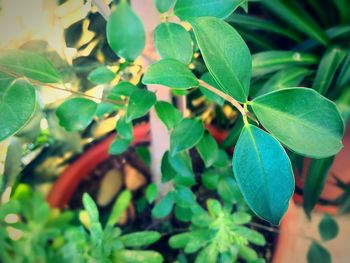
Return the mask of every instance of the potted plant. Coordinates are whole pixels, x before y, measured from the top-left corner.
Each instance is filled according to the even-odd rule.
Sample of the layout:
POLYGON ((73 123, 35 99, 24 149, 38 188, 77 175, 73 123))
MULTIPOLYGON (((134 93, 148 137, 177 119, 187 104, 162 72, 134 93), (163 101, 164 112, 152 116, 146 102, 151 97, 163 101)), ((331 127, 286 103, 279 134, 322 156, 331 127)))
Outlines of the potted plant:
MULTIPOLYGON (((175 4, 171 1, 155 1, 155 6, 164 19, 155 30, 155 46, 162 59, 149 65, 145 71, 141 81, 143 85, 160 85, 148 88, 123 81, 111 89, 98 101, 113 104, 107 112, 118 112, 117 133, 109 147, 109 153, 115 155, 125 152, 134 140, 133 122, 147 114, 153 108, 150 119, 151 137, 149 143, 159 145, 153 148, 152 157, 158 157, 157 150, 169 144, 161 159, 153 158, 152 175, 154 185, 147 190, 147 199, 152 205, 152 216, 155 220, 168 217, 174 210, 175 219, 186 227, 180 233, 175 233, 174 228, 167 234, 169 246, 179 252, 177 258, 187 258, 196 262, 214 262, 218 260, 233 262, 239 258, 251 262, 265 260, 250 245, 264 246, 266 241, 263 235, 243 225, 251 225, 251 213, 275 226, 279 225, 288 208, 294 189, 294 177, 291 162, 284 147, 303 156, 318 158, 327 158, 341 151, 344 131, 343 120, 335 104, 313 89, 307 88, 290 88, 275 90, 256 96, 250 95, 252 75, 259 74, 252 70, 252 58, 249 48, 238 32, 223 20, 238 8, 247 9, 247 1, 231 3, 222 1, 189 1, 178 0, 175 4), (233 157, 218 147, 217 142, 206 130, 202 122, 195 117, 186 117, 171 103, 157 99, 155 90, 165 90, 159 86, 175 89, 176 94, 192 89, 202 88, 212 96, 219 97, 232 105, 241 114, 242 126, 237 130, 240 134, 234 149, 233 157), (190 33, 179 23, 168 22, 172 14, 167 11, 173 6, 174 15, 191 27, 194 39, 208 72, 205 78, 199 79, 188 67, 194 52, 190 33), (160 124, 164 125, 161 131, 160 124)), ((5 139, 19 131, 32 116, 36 103, 36 86, 64 89, 64 82, 55 68, 45 57, 24 50, 10 50, 0 53, 0 65, 2 86, 0 140, 5 139)), ((101 1, 93 1, 107 20, 106 35, 110 47, 123 61, 123 67, 133 67, 145 47, 145 30, 142 22, 126 0, 121 0, 112 11, 101 1)), ((88 94, 74 91, 74 97, 65 100, 55 111, 60 124, 68 131, 81 131, 91 124, 98 108, 98 103, 88 94)), ((119 257, 114 262, 136 262, 133 254, 123 252, 119 253, 117 248, 101 248, 102 233, 112 231, 108 226, 104 229, 98 219, 98 213, 91 199, 85 194, 84 203, 91 225, 91 242, 97 242, 98 254, 101 250, 110 252, 107 258, 113 261, 116 252, 119 257)), ((104 67, 94 70, 89 78, 108 83, 117 73, 104 67)), ((162 262, 162 257, 157 254, 153 262, 162 262)), ((150 238, 155 241, 160 237, 155 233, 150 233, 158 238, 150 238)), ((122 240, 120 248, 128 246, 122 240)), ((137 241, 136 246, 146 245, 137 241)), ((145 259, 141 255, 137 260, 145 259)), ((269 58, 261 58, 263 62, 269 58)))

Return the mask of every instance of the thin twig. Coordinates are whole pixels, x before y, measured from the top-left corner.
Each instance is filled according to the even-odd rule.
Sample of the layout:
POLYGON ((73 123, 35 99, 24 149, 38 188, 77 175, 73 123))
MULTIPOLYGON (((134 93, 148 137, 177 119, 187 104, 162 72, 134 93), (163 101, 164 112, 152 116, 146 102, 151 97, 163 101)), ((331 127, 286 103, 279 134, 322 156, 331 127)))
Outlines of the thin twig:
POLYGON ((207 83, 202 80, 198 80, 200 85, 201 86, 207 89, 212 92, 221 97, 230 103, 241 113, 243 117, 247 116, 248 117, 255 122, 258 122, 254 116, 249 112, 245 110, 243 106, 236 100, 235 99, 219 90, 207 83))
POLYGON ((102 102, 108 102, 113 104, 122 105, 125 103, 121 101, 119 101, 113 100, 105 98, 100 98, 89 95, 79 91, 76 91, 66 88, 63 82, 61 85, 65 87, 63 88, 55 85, 34 80, 25 76, 15 73, 11 71, 6 68, 0 66, 0 72, 3 72, 7 74, 16 78, 21 78, 25 79, 32 84, 36 86, 46 87, 66 92, 80 96, 96 100, 98 100, 102 102))

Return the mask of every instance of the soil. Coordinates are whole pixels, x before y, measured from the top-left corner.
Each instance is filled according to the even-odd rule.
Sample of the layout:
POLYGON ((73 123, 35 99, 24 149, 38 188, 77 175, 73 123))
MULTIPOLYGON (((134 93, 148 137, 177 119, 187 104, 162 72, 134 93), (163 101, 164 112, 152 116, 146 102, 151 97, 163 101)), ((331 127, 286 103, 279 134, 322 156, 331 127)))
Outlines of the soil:
MULTIPOLYGON (((130 148, 128 151, 118 156, 112 156, 96 167, 97 168, 79 184, 78 189, 74 194, 68 205, 72 209, 78 209, 82 207, 82 197, 83 193, 87 192, 95 199, 104 175, 112 169, 116 169, 120 171, 124 171, 124 166, 128 164, 135 168, 145 176, 147 182, 150 183, 150 174, 149 169, 138 157, 134 148, 130 148)), ((142 210, 137 212, 136 218, 129 216, 127 223, 123 228, 123 232, 126 233, 137 230, 156 230, 165 233, 172 233, 176 232, 180 229, 187 229, 188 223, 180 222, 173 217, 163 220, 155 220, 151 218, 151 213, 152 207, 146 204, 142 210)), ((256 230, 265 236, 267 242, 266 246, 262 247, 252 245, 258 255, 266 260, 266 262, 271 262, 278 235, 278 229, 272 227, 266 222, 255 217, 250 226, 251 228, 256 230)), ((149 247, 162 253, 166 262, 172 262, 176 261, 178 254, 167 245, 169 239, 171 235, 163 235, 160 241, 149 247)), ((195 174, 199 177, 204 168, 204 164, 198 154, 195 150, 191 150, 190 153, 192 160, 195 174)), ((146 186, 133 192, 133 209, 137 208, 137 202, 143 198, 146 186)), ((113 204, 113 200, 111 204, 105 207, 98 207, 103 221, 103 215, 109 214, 113 204)), ((194 192, 200 192, 205 191, 199 187, 193 187, 194 192)), ((192 256, 187 256, 191 263, 192 256)), ((215 194, 210 193, 211 197, 216 197, 215 194)), ((205 192, 207 199, 209 193, 205 192)), ((122 173, 123 178, 126 176, 122 173)))

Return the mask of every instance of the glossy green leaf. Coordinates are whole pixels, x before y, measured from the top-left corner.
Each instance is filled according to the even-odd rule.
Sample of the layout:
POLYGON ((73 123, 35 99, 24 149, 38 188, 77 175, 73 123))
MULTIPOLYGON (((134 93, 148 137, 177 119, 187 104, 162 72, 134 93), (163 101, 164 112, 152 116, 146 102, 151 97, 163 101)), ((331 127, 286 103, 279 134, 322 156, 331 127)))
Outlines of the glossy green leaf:
POLYGON ((152 158, 149 147, 140 145, 142 146, 140 146, 136 147, 135 151, 139 159, 145 164, 149 167, 150 167, 152 159, 152 158))
POLYGON ((216 187, 219 195, 223 200, 229 203, 236 203, 242 199, 239 188, 236 182, 233 178, 229 176, 224 176, 226 177, 221 178, 218 183, 216 187))
POLYGON ((174 203, 173 199, 172 194, 171 192, 168 192, 168 194, 160 200, 152 210, 152 216, 155 218, 163 218, 170 214, 173 208, 174 203))
POLYGON ((22 169, 22 151, 23 153, 21 142, 19 138, 14 137, 12 137, 9 145, 7 149, 5 162, 4 166, 3 177, 2 175, 4 182, 3 180, 4 185, 2 187, 0 184, 0 194, 2 194, 2 191, 8 186, 13 186, 17 180, 18 176, 22 169))
POLYGON ((154 93, 147 90, 135 90, 131 95, 129 99, 129 103, 127 108, 126 117, 126 121, 129 122, 133 120, 141 117, 147 114, 151 108, 156 102, 156 96, 154 93))
POLYGON ((152 183, 147 186, 145 195, 147 200, 149 203, 153 203, 156 199, 158 195, 158 189, 156 184, 152 183))
POLYGON ((337 221, 331 216, 327 214, 325 214, 321 221, 319 225, 319 232, 321 236, 324 241, 328 241, 333 239, 338 235, 339 231, 339 227, 337 221))
POLYGON ((152 231, 143 231, 139 232, 134 232, 130 234, 124 235, 120 238, 125 247, 136 247, 147 246, 152 244, 159 240, 161 236, 158 232, 152 231))
POLYGON ((125 118, 124 117, 120 119, 119 119, 116 126, 116 129, 119 136, 124 139, 131 140, 133 137, 133 129, 132 122, 126 122, 125 118))
POLYGON ((308 263, 330 263, 332 262, 331 255, 328 250, 316 242, 314 240, 311 245, 308 251, 307 256, 308 263))
POLYGON ((161 165, 162 183, 163 183, 171 181, 177 174, 176 170, 174 169, 170 163, 169 158, 169 151, 166 151, 163 156, 161 161, 161 165))
POLYGON ((88 76, 88 80, 95 84, 103 84, 111 82, 115 77, 117 75, 107 68, 103 66, 97 68, 91 72, 90 73, 88 76))
POLYGON ((13 79, 6 77, 8 76, 0 72, 0 113, 1 111, 0 120, 0 141, 1 141, 11 136, 17 132, 26 125, 32 116, 35 110, 36 104, 36 95, 34 87, 26 81, 22 80, 17 80, 13 81, 13 79))
POLYGON ((129 250, 116 250, 118 251, 114 252, 113 258, 113 262, 134 263, 161 263, 163 262, 163 258, 158 252, 152 251, 129 250))
POLYGON ((295 28, 321 43, 321 44, 326 45, 329 43, 329 38, 318 24, 303 8, 299 3, 289 1, 271 0, 263 0, 262 3, 275 14, 295 28))
POLYGON ((129 147, 131 143, 131 140, 129 139, 124 139, 118 136, 116 136, 109 148, 109 154, 114 155, 118 155, 126 151, 129 147))
POLYGON ((174 4, 175 0, 153 0, 155 5, 157 9, 160 13, 164 13, 168 11, 173 4, 174 4))
POLYGON ((170 164, 173 169, 177 174, 174 178, 175 183, 179 185, 191 186, 196 183, 195 182, 195 177, 193 172, 191 159, 189 155, 186 151, 182 151, 173 156, 170 154, 168 154, 168 160, 170 164))
POLYGON ((202 17, 188 20, 192 26, 199 47, 206 65, 211 75, 219 85, 220 89, 240 102, 245 102, 249 92, 251 73, 251 66, 252 68, 250 51, 244 41, 234 28, 225 22, 213 17, 202 17))
POLYGON ((50 61, 44 57, 38 54, 29 51, 21 50, 9 50, 0 53, 0 71, 14 73, 15 75, 24 76, 33 80, 39 81, 45 83, 55 83, 60 81, 60 77, 59 74, 50 61))
POLYGON ((179 17, 182 20, 186 20, 192 17, 203 17, 212 16, 223 19, 230 15, 233 12, 241 5, 245 4, 248 0, 208 0, 204 1, 200 0, 177 0, 176 4, 174 8, 175 15, 179 17))
POLYGON ((92 121, 96 111, 98 105, 94 101, 87 99, 79 97, 80 98, 74 98, 67 100, 60 105, 56 110, 56 114, 59 120, 59 124, 63 127, 68 131, 77 131, 85 129, 92 121))
POLYGON ((184 118, 183 120, 176 125, 172 132, 170 136, 170 152, 173 156, 179 152, 189 149, 195 146, 201 139, 204 133, 204 129, 203 124, 199 121, 192 119, 188 118, 184 118))
POLYGON ((308 170, 305 182, 303 196, 303 207, 305 212, 310 219, 311 215, 311 212, 317 203, 319 199, 325 185, 329 170, 334 161, 334 157, 323 159, 315 159, 311 160, 311 163, 308 170))
POLYGON ((217 171, 213 169, 209 169, 205 171, 204 172, 201 176, 201 180, 203 185, 204 186, 208 189, 211 190, 215 190, 218 184, 219 180, 219 175, 217 171))
POLYGON ((114 226, 118 221, 122 215, 127 209, 132 199, 132 194, 130 191, 126 190, 124 190, 124 191, 120 193, 113 206, 112 211, 108 219, 107 224, 107 225, 112 226, 114 226))
POLYGON ((143 76, 142 81, 143 84, 158 84, 166 86, 171 88, 182 89, 188 89, 192 87, 198 86, 198 81, 194 75, 186 65, 176 60, 172 59, 163 59, 151 65, 143 76))
POLYGON ((180 112, 170 103, 165 101, 158 101, 155 105, 155 110, 159 118, 164 124, 166 126, 168 130, 172 129, 182 120, 182 116, 180 112))
POLYGON ((183 222, 190 222, 192 218, 193 215, 191 210, 190 208, 186 208, 176 205, 174 210, 176 219, 183 222))
POLYGON ((143 50, 145 46, 145 33, 143 23, 130 7, 127 1, 121 1, 116 7, 109 17, 107 23, 106 33, 108 42, 113 51, 120 57, 124 58, 128 61, 134 61, 140 54, 143 50))
POLYGON ((298 67, 289 67, 284 69, 283 69, 273 75, 260 89, 255 92, 253 96, 255 97, 263 95, 270 92, 290 87, 298 87, 299 85, 305 77, 311 74, 311 71, 306 68, 298 67))
POLYGON ((204 162, 206 168, 207 168, 213 165, 213 163, 217 160, 218 156, 218 145, 214 138, 208 133, 205 133, 202 138, 198 143, 196 146, 196 148, 199 154, 204 162))
POLYGON ((246 125, 243 130, 236 145, 233 161, 233 168, 235 177, 243 195, 249 206, 257 215, 277 226, 288 208, 289 202, 294 190, 294 178, 290 161, 285 151, 278 141, 267 133, 255 126, 250 125, 246 125))
MULTIPOLYGON (((216 103, 221 106, 223 106, 225 101, 225 99, 219 96, 205 88, 201 86, 199 88, 200 90, 207 99, 216 103)), ((220 90, 220 89, 219 85, 215 82, 214 78, 211 76, 209 72, 208 72, 204 74, 203 74, 201 78, 203 81, 220 90)))
POLYGON ((253 76, 260 76, 265 75, 269 73, 274 72, 283 68, 293 66, 312 65, 318 63, 318 58, 311 54, 302 53, 293 51, 264 51, 266 52, 255 53, 252 57, 253 76))
POLYGON ((112 88, 108 95, 108 98, 114 99, 114 97, 125 96, 129 96, 135 91, 139 89, 134 85, 128 82, 121 82, 112 88))
POLYGON ((154 44, 156 49, 162 58, 172 58, 177 60, 185 64, 189 64, 192 58, 193 54, 192 40, 189 32, 187 32, 181 25, 174 23, 170 23, 168 22, 159 24, 155 30, 154 35, 154 44))
POLYGON ((177 186, 175 191, 173 194, 174 200, 176 204, 176 205, 180 206, 184 208, 191 208, 195 203, 195 196, 192 192, 188 187, 181 186, 177 186))
POLYGON ((312 87, 314 89, 320 93, 324 95, 327 94, 333 79, 335 75, 337 70, 346 56, 346 51, 342 50, 339 48, 333 48, 329 50, 328 50, 322 58, 319 65, 312 87))
POLYGON ((342 148, 342 144, 341 140, 344 132, 344 124, 335 104, 322 96, 312 89, 300 88, 288 88, 264 95, 253 100, 252 107, 258 119, 267 130, 286 146, 297 153, 314 158, 323 158, 331 156, 335 154, 342 148))

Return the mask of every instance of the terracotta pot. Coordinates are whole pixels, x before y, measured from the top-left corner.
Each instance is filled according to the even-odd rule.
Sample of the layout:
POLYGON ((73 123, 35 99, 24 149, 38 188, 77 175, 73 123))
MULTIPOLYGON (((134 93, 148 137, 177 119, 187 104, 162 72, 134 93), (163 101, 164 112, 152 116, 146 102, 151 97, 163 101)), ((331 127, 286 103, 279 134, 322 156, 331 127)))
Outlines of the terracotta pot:
MULTIPOLYGON (((325 201, 332 201, 339 197, 343 192, 340 188, 334 185, 335 181, 332 175, 334 175, 338 178, 345 183, 350 183, 350 121, 343 139, 343 143, 344 147, 337 155, 328 175, 325 185, 320 198, 325 201)), ((338 207, 334 205, 327 205, 317 204, 315 207, 315 211, 319 212, 328 213, 335 215, 338 211, 338 207)), ((303 189, 305 178, 310 160, 306 158, 302 176, 296 176, 296 185, 299 189, 303 189)), ((293 197, 294 201, 299 204, 303 204, 303 196, 299 193, 295 193, 293 197)))
POLYGON ((285 258, 291 256, 286 253, 286 249, 292 248, 296 243, 296 239, 298 238, 298 228, 296 228, 294 223, 297 219, 297 211, 295 205, 293 201, 291 201, 288 209, 284 217, 281 222, 279 229, 279 236, 278 234, 275 250, 273 256, 272 263, 278 263, 289 262, 291 258, 285 258))
MULTIPOLYGON (((86 151, 67 168, 53 185, 47 197, 48 203, 53 207, 63 209, 70 200, 80 182, 87 176, 101 163, 109 157, 108 149, 116 134, 112 134, 86 151)), ((148 122, 134 127, 134 139, 131 144, 134 145, 150 140, 149 135, 149 127, 148 122)))

